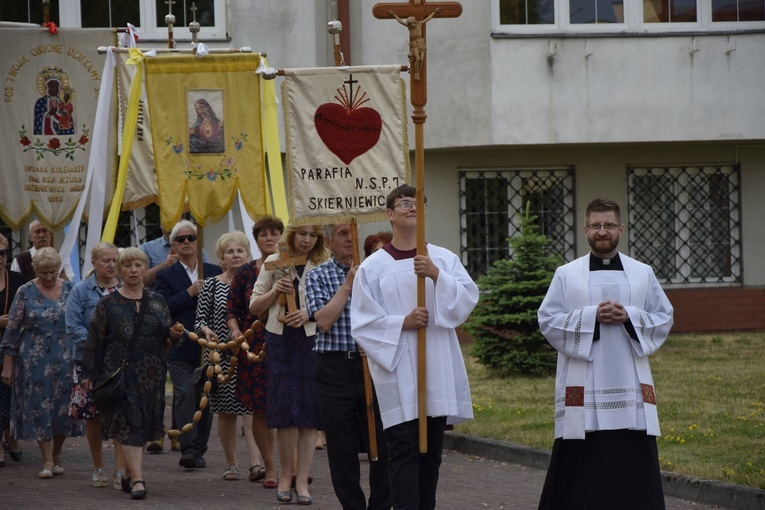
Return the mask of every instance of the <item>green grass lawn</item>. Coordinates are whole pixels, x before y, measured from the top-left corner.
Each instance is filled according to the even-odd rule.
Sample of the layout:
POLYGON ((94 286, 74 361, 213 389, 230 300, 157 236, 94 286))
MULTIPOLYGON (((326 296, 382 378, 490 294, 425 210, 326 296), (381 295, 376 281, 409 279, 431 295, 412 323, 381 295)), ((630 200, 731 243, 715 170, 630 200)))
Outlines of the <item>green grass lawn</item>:
MULTIPOLYGON (((662 436, 658 440, 661 469, 711 479, 715 479, 765 489, 765 333, 738 333, 713 335, 672 335, 651 361, 655 383, 662 436)), ((456 430, 461 433, 511 442, 537 448, 550 449, 553 441, 553 416, 554 376, 537 379, 496 377, 469 355, 472 345, 463 346, 472 391, 475 420, 457 426, 456 430)))

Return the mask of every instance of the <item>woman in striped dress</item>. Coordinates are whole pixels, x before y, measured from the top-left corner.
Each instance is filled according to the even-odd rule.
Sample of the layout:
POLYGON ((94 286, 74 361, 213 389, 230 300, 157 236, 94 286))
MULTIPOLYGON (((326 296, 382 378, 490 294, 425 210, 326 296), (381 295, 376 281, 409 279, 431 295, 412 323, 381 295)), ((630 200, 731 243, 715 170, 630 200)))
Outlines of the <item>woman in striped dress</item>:
MULTIPOLYGON (((250 255, 249 242, 243 232, 235 231, 221 235, 216 244, 216 252, 224 272, 220 275, 205 279, 200 291, 197 305, 195 329, 198 334, 210 341, 215 338, 221 343, 229 340, 229 332, 226 322, 226 306, 230 283, 238 268, 247 261, 250 255)), ((231 378, 224 384, 219 383, 210 396, 210 411, 218 415, 218 432, 227 462, 223 477, 226 480, 238 480, 239 476, 236 455, 237 436, 236 432, 237 416, 252 413, 235 396, 236 380, 235 370, 229 371, 231 350, 220 351, 222 372, 231 374, 231 378)), ((205 363, 209 363, 210 349, 205 348, 205 363)))

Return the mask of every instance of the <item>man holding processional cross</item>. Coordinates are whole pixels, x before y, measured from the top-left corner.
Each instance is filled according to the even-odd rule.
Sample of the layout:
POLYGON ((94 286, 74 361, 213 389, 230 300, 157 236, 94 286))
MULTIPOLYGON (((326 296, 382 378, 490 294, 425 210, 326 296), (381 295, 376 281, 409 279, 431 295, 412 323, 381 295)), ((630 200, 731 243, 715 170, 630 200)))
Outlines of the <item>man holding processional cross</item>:
POLYGON ((455 329, 468 318, 479 298, 478 289, 457 256, 444 248, 429 244, 426 255, 416 255, 417 206, 415 201, 416 189, 405 184, 393 190, 387 197, 387 215, 393 230, 393 241, 363 261, 355 274, 351 305, 351 330, 353 338, 366 353, 375 387, 389 453, 389 477, 392 503, 396 510, 434 508, 445 426, 473 418, 472 404, 466 370, 455 329), (418 359, 417 331, 425 328, 428 340, 426 364, 427 382, 427 453, 418 453, 418 386, 416 378, 418 359), (426 277, 426 307, 418 307, 416 301, 416 277, 426 277))
POLYGON ((391 498, 395 509, 435 509, 438 472, 440 467, 445 425, 473 418, 472 405, 465 367, 455 329, 467 319, 478 300, 478 290, 457 256, 445 249, 432 245, 425 247, 424 137, 425 107, 427 96, 426 24, 435 17, 459 17, 463 7, 457 2, 436 2, 428 4, 425 0, 411 0, 407 3, 378 3, 373 8, 373 15, 380 19, 395 19, 409 28, 412 118, 415 125, 415 152, 416 188, 401 185, 388 195, 386 216, 393 228, 393 241, 363 262, 354 280, 351 314, 352 333, 360 347, 366 351, 378 399, 389 452, 391 498))

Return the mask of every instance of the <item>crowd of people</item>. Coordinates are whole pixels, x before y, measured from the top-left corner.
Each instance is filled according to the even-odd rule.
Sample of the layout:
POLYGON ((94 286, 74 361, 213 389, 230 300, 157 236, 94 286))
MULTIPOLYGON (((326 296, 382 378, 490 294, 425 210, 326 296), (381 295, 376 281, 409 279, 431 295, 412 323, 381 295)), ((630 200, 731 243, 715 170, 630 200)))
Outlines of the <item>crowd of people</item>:
MULTIPOLYGON (((273 490, 279 503, 313 504, 310 474, 319 430, 325 433, 332 486, 343 509, 434 509, 445 430, 473 416, 469 383, 456 331, 477 304, 480 292, 455 253, 429 243, 424 254, 417 254, 417 202, 415 189, 404 184, 387 196, 386 211, 392 230, 368 236, 363 245, 366 258, 359 264, 353 224, 285 225, 273 216, 260 219, 251 229, 259 255, 252 261, 249 238, 240 230, 223 234, 214 245, 218 263, 198 262, 197 226, 185 219, 154 241, 123 249, 100 242, 90 253, 93 271, 77 284, 71 284, 47 228, 38 222, 30 224, 30 250, 8 271, 9 241, 0 234, 0 331, 1 339, 0 430, 12 461, 22 461, 21 441, 37 441, 42 459, 40 480, 64 474, 62 448, 66 438, 85 435, 92 459, 92 486, 116 488, 139 500, 148 494, 142 468, 143 452, 162 451, 163 437, 170 435, 182 469, 204 469, 213 414, 225 460, 221 478, 230 482, 241 478, 236 449, 240 419, 247 446, 247 479, 273 490), (427 334, 426 453, 419 446, 418 342, 423 329, 427 334), (106 403, 94 399, 94 384, 106 374, 118 374, 126 390, 106 403), (370 460, 368 496, 361 487, 359 459, 364 452, 370 460), (168 376, 172 387, 171 434, 165 428, 165 387, 168 376), (102 451, 104 439, 113 441, 115 454, 110 480, 102 451), (424 279, 425 307, 417 303, 418 278, 424 279), (373 420, 378 433, 373 444, 367 430, 373 420), (249 357, 236 350, 245 343, 256 356, 249 357)), ((659 429, 648 356, 661 346, 672 325, 672 309, 649 267, 616 251, 623 227, 617 203, 597 199, 587 207, 585 231, 592 253, 559 269, 538 314, 541 330, 559 354, 556 394, 556 441, 540 508, 664 508, 655 439, 659 429), (582 489, 600 477, 622 487, 617 505, 608 493, 592 507, 582 489), (630 455, 610 456, 614 444, 630 455)), ((0 468, 7 464, 0 449, 0 468)))

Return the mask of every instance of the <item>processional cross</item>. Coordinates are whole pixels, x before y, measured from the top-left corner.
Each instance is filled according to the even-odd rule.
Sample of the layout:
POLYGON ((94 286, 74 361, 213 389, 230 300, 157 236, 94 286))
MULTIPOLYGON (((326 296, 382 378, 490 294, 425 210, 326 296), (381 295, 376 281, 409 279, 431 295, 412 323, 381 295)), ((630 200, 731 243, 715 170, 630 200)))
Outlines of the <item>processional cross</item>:
MULTIPOLYGON (((288 246, 286 242, 280 242, 278 250, 281 257, 277 260, 266 262, 263 267, 267 270, 277 270, 280 274, 280 278, 290 275, 294 267, 298 265, 305 265, 308 259, 304 256, 288 258, 288 246)), ((297 305, 295 294, 280 294, 280 304, 284 305, 286 303, 288 313, 297 310, 297 305), (285 302, 281 302, 283 295, 285 298, 285 302)), ((284 316, 278 318, 279 322, 284 322, 284 316)))
POLYGON ((172 12, 172 6, 177 2, 173 0, 165 0, 164 3, 168 5, 168 13, 165 17, 165 22, 168 27, 168 48, 173 49, 175 45, 173 33, 173 27, 175 23, 176 19, 172 12))
MULTIPOLYGON (((417 214, 417 255, 426 255, 424 232, 425 193, 424 188, 424 155, 423 126, 427 117, 424 108, 427 101, 426 42, 426 24, 435 17, 442 18, 450 18, 459 17, 462 12, 462 5, 457 2, 428 2, 424 0, 409 0, 408 3, 378 3, 373 8, 373 15, 379 19, 395 19, 409 29, 410 93, 410 101, 414 108, 412 118, 415 125, 415 179, 417 214)), ((427 427, 426 376, 425 365, 426 354, 425 327, 418 330, 418 399, 419 451, 423 453, 427 452, 427 427)), ((425 277, 417 276, 417 307, 425 307, 425 277)))

